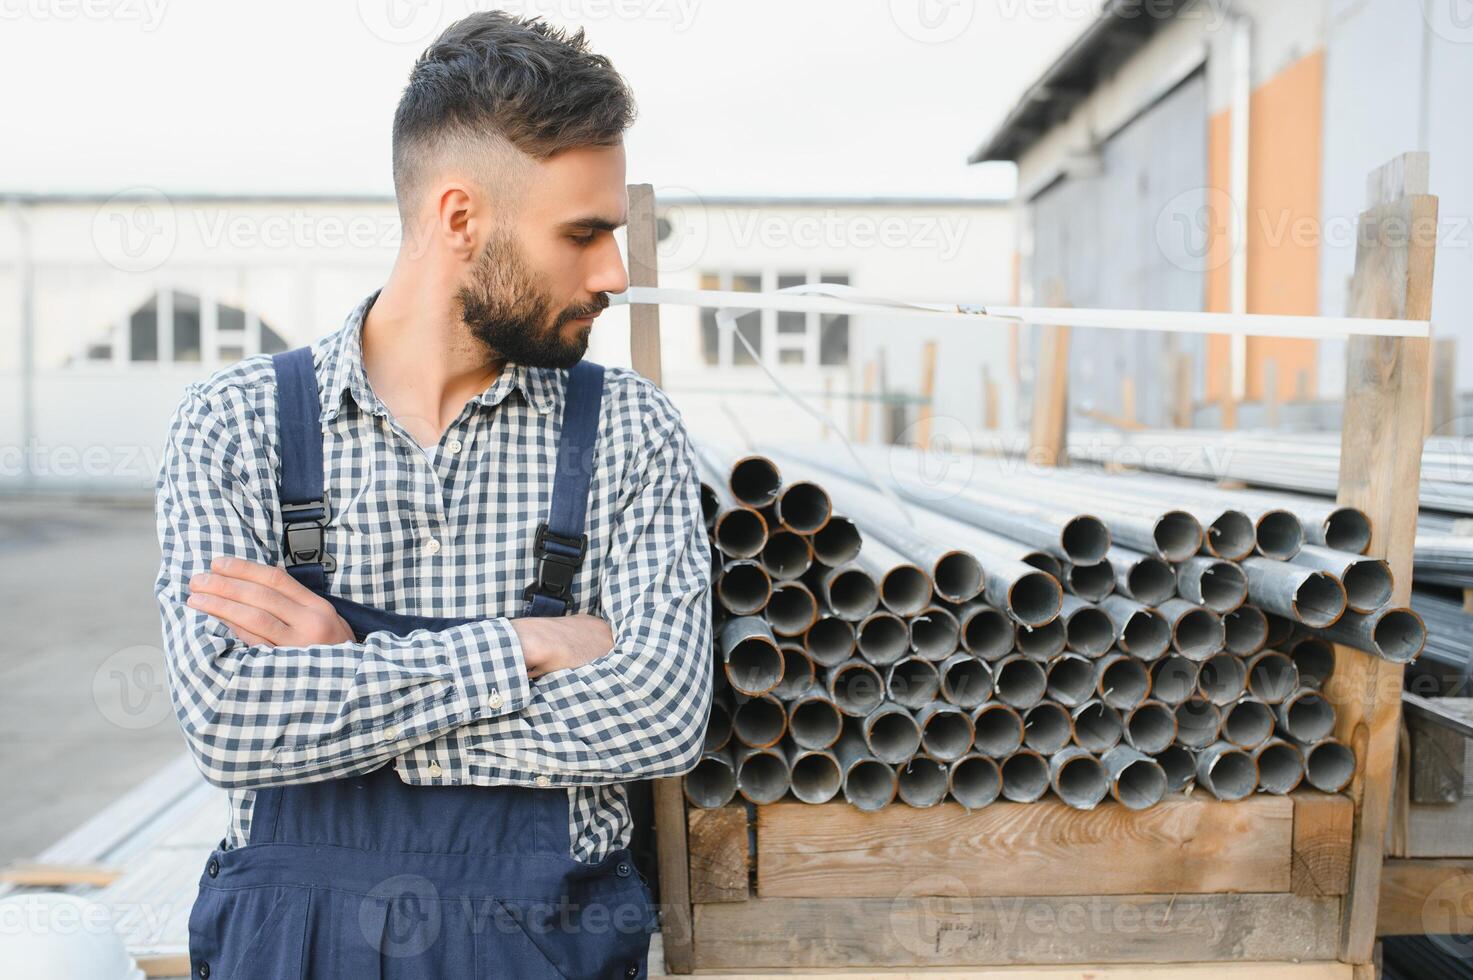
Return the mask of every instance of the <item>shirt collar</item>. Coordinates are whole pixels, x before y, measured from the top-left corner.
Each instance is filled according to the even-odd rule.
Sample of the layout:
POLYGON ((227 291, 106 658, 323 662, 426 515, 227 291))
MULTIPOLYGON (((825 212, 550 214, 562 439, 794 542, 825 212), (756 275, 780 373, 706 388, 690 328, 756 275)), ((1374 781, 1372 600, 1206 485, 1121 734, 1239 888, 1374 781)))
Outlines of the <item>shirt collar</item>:
MULTIPOLYGON (((339 331, 329 339, 326 351, 326 375, 320 391, 322 421, 330 420, 340 414, 344 392, 349 393, 364 411, 387 416, 388 410, 373 392, 367 380, 363 365, 361 334, 366 315, 381 291, 377 289, 358 304, 339 331)), ((532 367, 521 363, 508 361, 499 376, 483 391, 472 398, 473 402, 489 407, 497 406, 513 391, 518 391, 526 402, 538 412, 545 415, 557 409, 562 397, 561 373, 558 369, 532 367)))

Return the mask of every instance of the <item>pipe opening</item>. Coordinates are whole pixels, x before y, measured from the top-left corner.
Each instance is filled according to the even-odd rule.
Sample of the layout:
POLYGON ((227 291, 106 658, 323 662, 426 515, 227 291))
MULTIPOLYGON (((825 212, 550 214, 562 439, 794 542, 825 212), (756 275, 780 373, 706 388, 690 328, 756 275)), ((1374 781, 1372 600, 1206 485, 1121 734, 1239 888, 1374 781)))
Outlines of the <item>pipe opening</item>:
POLYGON ((1299 675, 1291 658, 1281 653, 1271 651, 1260 654, 1249 665, 1248 687, 1254 696, 1269 704, 1280 704, 1297 690, 1300 684, 1299 675))
POLYGON ((746 745, 753 747, 766 747, 776 744, 785 732, 787 724, 786 710, 777 699, 769 695, 748 700, 737 706, 733 716, 733 729, 738 739, 746 745))
POLYGON ((1371 525, 1367 514, 1355 508, 1341 507, 1333 510, 1326 518, 1322 526, 1326 547, 1355 554, 1364 554, 1368 548, 1371 540, 1371 525))
POLYGON ((1200 670, 1200 665, 1179 655, 1173 654, 1156 661, 1151 667, 1153 696, 1170 705, 1180 704, 1196 692, 1200 670))
POLYGON ((1171 628, 1164 618, 1152 610, 1136 610, 1129 616, 1121 629, 1120 646, 1137 659, 1152 661, 1162 656, 1171 645, 1171 628))
POLYGON ((1033 802, 1039 799, 1049 787, 1049 776, 1047 763, 1042 757, 1032 752, 1020 751, 1008 757, 1001 765, 1002 795, 1013 802, 1033 802))
POLYGON ((702 808, 714 808, 723 806, 730 802, 736 794, 737 784, 735 773, 729 761, 724 756, 704 756, 684 778, 685 795, 692 805, 702 808))
POLYGON ((1097 683, 1101 699, 1109 706, 1118 710, 1130 709, 1141 703, 1147 696, 1150 686, 1148 670, 1144 662, 1127 656, 1120 656, 1103 666, 1097 683))
POLYGON ((1056 794, 1065 804, 1078 809, 1092 809, 1109 794, 1109 782, 1103 766, 1093 756, 1081 754, 1060 762, 1053 784, 1056 794))
POLYGON ((860 810, 868 812, 880 809, 887 805, 894 799, 897 789, 897 780, 895 769, 875 758, 857 760, 850 768, 844 779, 843 787, 846 800, 860 810))
POLYGON ((1176 736, 1176 724, 1175 715, 1171 707, 1159 701, 1147 701, 1136 707, 1126 716, 1123 737, 1130 746, 1145 754, 1156 755, 1171 745, 1176 736))
POLYGON ((1094 754, 1099 754, 1117 745, 1123 736, 1123 721, 1118 711, 1099 700, 1094 700, 1073 710, 1074 739, 1077 745, 1094 754))
POLYGON ((747 506, 760 509, 775 501, 781 488, 781 478, 776 466, 771 460, 760 456, 747 456, 737 461, 731 468, 728 480, 730 491, 735 498, 747 506))
POLYGON ((1162 766, 1150 759, 1137 759, 1125 765, 1115 780, 1114 793, 1119 802, 1128 809, 1135 810, 1146 809, 1160 802, 1167 791, 1168 778, 1162 766))
POLYGON ((950 774, 950 791, 953 798, 967 809, 981 808, 995 801, 1000 794, 1002 786, 1001 774, 996 762, 986 756, 970 755, 954 762, 950 774))
POLYGON ((1224 648, 1225 642, 1224 630, 1221 619, 1216 613, 1201 607, 1196 607, 1184 613, 1177 619, 1173 639, 1177 650, 1189 659, 1203 661, 1224 648))
POLYGON ((945 798, 948 790, 947 768, 936 760, 919 755, 900 768, 897 774, 898 793, 902 801, 913 807, 923 808, 935 805, 945 798))
POLYGON ((792 708, 789 723, 789 733, 794 743, 803 748, 812 749, 825 749, 835 744, 842 731, 842 715, 833 703, 821 698, 811 698, 795 703, 792 708))
POLYGON ((1113 622, 1107 613, 1096 607, 1083 607, 1075 611, 1068 619, 1065 625, 1067 647, 1088 657, 1098 657, 1109 651, 1115 641, 1115 630, 1113 622))
POLYGON ((836 760, 830 755, 820 752, 812 752, 802 756, 793 764, 790 778, 793 794, 804 803, 819 804, 832 800, 841 789, 842 777, 836 760))
POLYGON ((818 613, 817 601, 807 587, 797 582, 780 582, 773 590, 763 614, 775 633, 782 636, 795 636, 801 634, 814 624, 818 613))
POLYGON ((1094 692, 1096 669, 1094 662, 1078 655, 1065 655, 1056 659, 1047 667, 1046 688, 1048 697, 1062 705, 1077 706, 1090 698, 1094 692))
POLYGON ((790 787, 790 779, 785 761, 775 752, 760 752, 747 755, 739 765, 737 776, 738 790, 745 799, 755 804, 769 804, 781 799, 790 787))
POLYGON ((1334 575, 1317 571, 1309 574, 1294 592, 1292 605, 1299 620, 1310 627, 1321 628, 1329 626, 1339 619, 1346 609, 1346 592, 1334 575))
POLYGON ((1158 554, 1169 562, 1181 562, 1197 553, 1201 546, 1203 538, 1201 525, 1194 517, 1183 511, 1168 511, 1162 515, 1153 528, 1153 538, 1158 554))
POLYGON ((1036 570, 1018 576, 1008 590, 1009 612, 1024 625, 1037 627, 1051 622, 1059 614, 1063 592, 1054 576, 1036 570))
POLYGON ((995 758, 1003 758, 1013 753, 1023 744, 1025 733, 1021 718, 1013 709, 997 704, 985 704, 973 714, 974 734, 974 746, 977 752, 995 758))
POLYGON ((731 711, 726 697, 718 696, 713 699, 703 744, 703 752, 716 752, 726 747, 730 740, 732 729, 731 711))
POLYGON ((776 510, 783 525, 801 534, 813 534, 826 524, 832 512, 832 506, 828 494, 817 484, 807 481, 796 481, 782 489, 777 499, 776 510))
POLYGON ((982 591, 984 580, 983 568, 976 558, 964 552, 952 551, 942 556, 936 563, 934 570, 936 592, 944 599, 956 603, 968 602, 982 591))
POLYGON ((816 557, 827 566, 835 567, 849 563, 857 557, 862 548, 862 536, 857 526, 850 518, 838 515, 832 515, 829 521, 812 536, 811 543, 816 557))
POLYGON ((883 702, 884 684, 875 668, 866 663, 855 662, 838 666, 832 676, 832 695, 837 706, 845 714, 858 717, 866 715, 883 702))
POLYGON ((1013 657, 1000 662, 994 671, 994 691, 997 699, 1014 708, 1025 709, 1037 704, 1043 697, 1046 690, 1046 677, 1043 666, 1035 661, 1019 657, 1013 657))
POLYGON ((1063 565, 1058 559, 1044 552, 1036 551, 1022 555, 1022 561, 1026 564, 1051 577, 1061 582, 1064 576, 1063 565))
POLYGON ((791 700, 800 696, 809 690, 813 683, 815 675, 813 662, 801 647, 784 645, 780 648, 783 659, 783 675, 781 681, 772 689, 772 693, 780 699, 791 700))
POLYGON ((1281 561, 1288 561, 1298 553, 1304 542, 1304 533, 1302 524, 1297 516, 1285 510, 1270 510, 1260 515, 1256 530, 1256 548, 1264 557, 1281 561))
POLYGON ((1195 779, 1195 760, 1191 752, 1184 745, 1170 745, 1156 756, 1156 761, 1161 767, 1166 776, 1168 792, 1180 792, 1195 779))
POLYGON ((721 506, 719 496, 709 484, 702 480, 700 484, 700 501, 704 524, 708 528, 712 528, 721 506))
POLYGON ((1393 587, 1393 580, 1388 563, 1378 559, 1363 559, 1348 564, 1340 581, 1346 592, 1348 607, 1357 612, 1366 613, 1379 609, 1391 601, 1393 587))
POLYGON ((864 619, 857 630, 857 647, 860 655, 873 664, 884 665, 895 663, 910 653, 910 632, 902 619, 890 613, 875 613, 864 619))
POLYGON ((804 636, 804 647, 817 664, 824 666, 835 666, 850 658, 856 649, 856 635, 853 625, 848 621, 832 616, 825 616, 812 625, 804 636))
POLYGON ((893 710, 878 712, 868 717, 865 723, 865 739, 871 753, 881 761, 894 765, 905 761, 919 749, 921 742, 921 730, 914 717, 903 709, 897 708, 893 710))
POLYGON ((1061 546, 1071 562, 1083 565, 1091 565, 1103 562, 1111 544, 1111 537, 1105 524, 1097 518, 1087 515, 1079 515, 1068 521, 1061 530, 1061 546))
POLYGON ((940 683, 942 694, 948 702, 964 708, 973 708, 987 700, 992 692, 992 678, 990 669, 982 662, 967 655, 960 655, 950 660, 940 673, 940 683))
POLYGON ((725 609, 738 616, 752 615, 762 610, 768 602, 771 594, 771 580, 767 571, 759 564, 745 559, 727 563, 719 575, 716 586, 718 598, 725 609))
POLYGON ((1257 781, 1256 767, 1250 755, 1238 749, 1224 749, 1211 756, 1205 753, 1199 761, 1199 779, 1212 794, 1219 799, 1229 801, 1243 799, 1254 791, 1257 781))
POLYGON ((729 509, 717 516, 713 529, 717 548, 722 554, 735 559, 750 559, 760 554, 767 542, 768 532, 765 521, 757 511, 742 507, 729 509))
POLYGON ((1028 710, 1024 718, 1024 743, 1029 748, 1044 755, 1052 755, 1066 748, 1072 739, 1071 719, 1067 710, 1059 704, 1045 701, 1028 710))
POLYGON ((1205 698, 1195 696, 1179 704, 1175 710, 1178 743, 1189 748, 1201 749, 1217 740, 1222 723, 1220 708, 1205 698))
POLYGON ((1206 543, 1212 554, 1224 559, 1236 561, 1252 554, 1256 546, 1256 537, 1254 523, 1244 512, 1233 510, 1225 510, 1206 528, 1206 543))
POLYGON ((895 567, 884 575, 880 583, 881 600, 887 609, 901 616, 914 616, 926 607, 931 599, 933 591, 931 581, 919 567, 907 564, 895 567))
POLYGON ((844 618, 857 621, 874 612, 878 605, 879 595, 877 584, 869 574, 855 567, 846 567, 833 574, 828 580, 827 588, 829 604, 838 615, 844 618))
POLYGON ((1070 564, 1065 574, 1065 578, 1071 592, 1080 598, 1090 602, 1099 602, 1115 590, 1115 579, 1113 567, 1106 560, 1092 564, 1070 564))
POLYGON ((918 709, 936 698, 940 690, 940 681, 936 667, 932 662, 912 656, 899 662, 891 668, 887 681, 887 688, 890 699, 898 704, 911 709, 918 709))
POLYGON ((1408 609, 1392 609, 1382 614, 1375 624, 1373 632, 1373 641, 1381 658, 1397 663, 1406 663, 1416 658, 1426 644, 1426 628, 1420 616, 1408 609))
POLYGON ((1230 612, 1246 602, 1248 587, 1247 578, 1239 566, 1226 561, 1215 562, 1198 580, 1202 604, 1211 610, 1220 614, 1230 612))
POLYGON ((1156 556, 1146 556, 1134 564, 1127 573, 1126 581, 1131 597, 1141 604, 1152 607, 1157 606, 1173 597, 1177 588, 1176 576, 1170 564, 1156 556))
POLYGON ((1198 684, 1201 694, 1217 705, 1226 705, 1235 702, 1246 692, 1248 681, 1248 673, 1244 662, 1235 655, 1228 653, 1219 653, 1202 662, 1198 684))
POLYGON ((743 694, 754 697, 767 693, 781 681, 784 669, 783 654, 772 640, 760 634, 746 636, 727 652, 725 670, 727 680, 734 689, 743 694))
POLYGON ((777 579, 792 579, 804 574, 812 565, 812 549, 808 539, 786 528, 772 531, 761 553, 761 564, 777 579))
POLYGON ((911 619, 907 640, 908 645, 920 656, 933 661, 941 661, 958 649, 960 628, 954 616, 942 608, 933 606, 926 609, 911 619))
POLYGON ((1011 651, 1014 645, 1016 627, 1012 620, 999 611, 988 607, 979 607, 969 613, 962 628, 961 639, 963 645, 968 651, 981 658, 989 661, 999 659, 1011 651))
POLYGON ((1263 649, 1268 640, 1269 626, 1265 614, 1254 606, 1242 605, 1223 616, 1225 649, 1244 657, 1263 649))
POLYGON ((1293 791, 1304 778, 1304 764, 1302 754, 1291 743, 1280 740, 1267 743, 1258 750, 1256 757, 1259 773, 1259 788, 1267 792, 1278 795, 1284 795, 1293 791))
POLYGON ((1295 643, 1290 652, 1290 656, 1302 685, 1314 689, 1322 689, 1324 684, 1333 673, 1335 662, 1334 648, 1329 642, 1317 637, 1305 637, 1295 643))
POLYGON ((1067 641, 1067 627, 1062 617, 1058 617, 1044 625, 1033 627, 1021 625, 1016 629, 1015 642, 1018 652, 1029 659, 1041 662, 1049 661, 1064 651, 1067 641))
POLYGON ((1269 706, 1258 700, 1242 700, 1227 708, 1224 715, 1222 729, 1222 738, 1238 746, 1253 748, 1262 744, 1272 736, 1274 728, 1274 718, 1269 706))
POLYGON ((1306 779, 1315 789, 1332 793, 1341 791, 1348 785, 1355 771, 1355 757, 1349 747, 1337 741, 1323 741, 1306 749, 1306 779))
POLYGON ((931 714, 922 725, 922 742, 928 754, 940 760, 951 760, 962 757, 972 746, 974 737, 973 727, 969 717, 961 711, 938 711, 931 714))
POLYGON ((1330 736, 1333 732, 1335 717, 1333 706, 1315 691, 1303 691, 1293 696, 1280 707, 1280 719, 1287 733, 1296 740, 1305 743, 1314 743, 1330 736))

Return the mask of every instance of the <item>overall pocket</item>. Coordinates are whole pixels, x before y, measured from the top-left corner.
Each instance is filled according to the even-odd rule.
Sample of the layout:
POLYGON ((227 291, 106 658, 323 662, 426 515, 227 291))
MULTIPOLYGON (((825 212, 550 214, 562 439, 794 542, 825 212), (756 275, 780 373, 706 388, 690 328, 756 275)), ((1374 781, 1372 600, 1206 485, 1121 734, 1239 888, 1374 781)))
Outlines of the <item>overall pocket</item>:
POLYGON ((193 977, 214 980, 303 980, 303 960, 308 891, 300 887, 249 887, 222 889, 203 882, 189 919, 189 950, 193 977))

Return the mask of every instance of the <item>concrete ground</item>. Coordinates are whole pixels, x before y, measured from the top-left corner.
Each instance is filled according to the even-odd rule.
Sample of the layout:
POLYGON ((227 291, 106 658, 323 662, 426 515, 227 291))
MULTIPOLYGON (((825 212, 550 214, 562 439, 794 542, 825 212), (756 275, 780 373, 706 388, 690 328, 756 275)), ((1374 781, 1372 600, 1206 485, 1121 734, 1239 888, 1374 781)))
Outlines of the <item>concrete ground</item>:
POLYGON ((152 586, 159 565, 151 498, 112 502, 87 502, 64 497, 24 497, 0 495, 0 779, 7 805, 0 826, 0 866, 32 857, 185 749, 170 705, 152 586))

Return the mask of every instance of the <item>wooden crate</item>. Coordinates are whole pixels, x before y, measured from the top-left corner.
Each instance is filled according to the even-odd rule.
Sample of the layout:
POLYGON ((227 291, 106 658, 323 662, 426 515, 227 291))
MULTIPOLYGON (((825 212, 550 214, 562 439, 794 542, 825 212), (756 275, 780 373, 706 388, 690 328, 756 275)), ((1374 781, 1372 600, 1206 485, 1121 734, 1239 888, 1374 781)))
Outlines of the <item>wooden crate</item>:
MULTIPOLYGON (((952 805, 860 815, 843 805, 780 804, 761 808, 752 829, 745 812, 687 813, 678 778, 657 780, 655 798, 665 956, 670 973, 803 968, 833 969, 971 965, 1174 964, 1164 975, 1226 975, 1226 961, 1254 961, 1254 976, 1371 976, 1400 726, 1403 666, 1337 646, 1335 684, 1325 692, 1338 708, 1337 735, 1357 752, 1357 772, 1344 797, 1309 793, 1223 805, 1199 795, 1134 815, 1111 805, 1081 814, 1056 803, 996 804, 969 814, 952 805), (755 862, 745 844, 755 828, 755 862)), ((1366 511, 1375 528, 1369 553, 1386 559, 1397 577, 1395 604, 1408 602, 1422 439, 1427 415, 1430 337, 1355 337, 1348 340, 1339 501, 1366 511)), ((1428 194, 1428 155, 1414 152, 1370 174, 1367 209, 1360 217, 1349 316, 1430 321, 1437 199, 1428 194)), ((1034 458, 1059 460, 1064 448, 1067 331, 1056 331, 1035 392, 1034 458)), ((647 184, 630 187, 629 263, 633 285, 658 286, 653 192, 647 184)), ((638 302, 631 307, 634 368, 659 380, 658 305, 638 302)), ((1387 889, 1411 895, 1434 877, 1399 868, 1387 889)), ((1066 969, 1059 976, 1134 975, 1142 966, 1066 969)))

